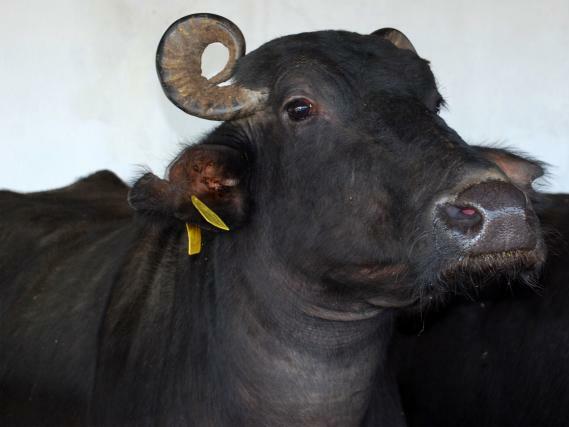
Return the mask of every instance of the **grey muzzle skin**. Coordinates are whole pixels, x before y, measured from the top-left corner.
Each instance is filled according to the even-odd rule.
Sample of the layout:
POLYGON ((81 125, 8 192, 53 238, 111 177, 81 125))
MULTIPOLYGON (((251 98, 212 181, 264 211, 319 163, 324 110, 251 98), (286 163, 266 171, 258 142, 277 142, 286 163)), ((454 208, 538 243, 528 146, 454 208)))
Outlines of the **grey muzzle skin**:
POLYGON ((459 257, 487 255, 534 251, 537 247, 539 242, 539 227, 537 217, 523 192, 510 183, 496 180, 492 180, 473 185, 459 192, 457 196, 443 199, 436 204, 434 212, 434 221, 436 245, 438 250, 449 255, 453 254, 459 257))

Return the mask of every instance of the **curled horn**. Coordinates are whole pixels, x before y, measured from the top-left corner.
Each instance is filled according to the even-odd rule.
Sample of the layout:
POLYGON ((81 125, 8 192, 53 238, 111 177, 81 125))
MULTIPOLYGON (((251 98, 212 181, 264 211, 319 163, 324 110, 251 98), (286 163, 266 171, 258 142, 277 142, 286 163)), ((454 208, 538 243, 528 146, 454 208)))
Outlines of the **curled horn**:
POLYGON ((245 40, 237 26, 225 18, 211 14, 194 14, 179 19, 170 26, 162 37, 157 50, 156 61, 158 76, 165 94, 179 108, 189 114, 211 120, 229 120, 251 115, 263 105, 267 97, 265 92, 251 90, 237 84, 218 86, 232 77, 237 60, 245 54, 245 40), (208 45, 217 42, 222 44, 229 50, 229 59, 223 70, 208 80, 202 75, 201 65, 203 52, 208 45))

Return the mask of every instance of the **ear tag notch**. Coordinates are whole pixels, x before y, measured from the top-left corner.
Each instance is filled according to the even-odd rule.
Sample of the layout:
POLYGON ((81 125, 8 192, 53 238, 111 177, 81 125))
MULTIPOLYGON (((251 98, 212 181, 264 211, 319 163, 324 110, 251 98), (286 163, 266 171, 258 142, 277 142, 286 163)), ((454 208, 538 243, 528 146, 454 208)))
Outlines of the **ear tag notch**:
MULTIPOLYGON (((192 195, 191 200, 193 205, 206 221, 212 225, 224 231, 229 231, 229 228, 221 218, 201 201, 196 196, 192 195)), ((188 238, 188 255, 192 256, 201 253, 201 229, 196 225, 186 223, 186 227, 188 238)))

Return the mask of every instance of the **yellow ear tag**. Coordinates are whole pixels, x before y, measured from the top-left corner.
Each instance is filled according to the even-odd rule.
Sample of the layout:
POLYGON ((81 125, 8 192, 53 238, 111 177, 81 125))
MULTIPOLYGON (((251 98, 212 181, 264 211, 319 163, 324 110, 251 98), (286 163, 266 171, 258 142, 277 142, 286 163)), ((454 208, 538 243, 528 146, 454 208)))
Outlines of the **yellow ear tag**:
POLYGON ((188 255, 192 256, 193 255, 200 253, 201 249, 201 230, 198 226, 186 223, 186 227, 188 236, 188 255))
POLYGON ((229 228, 219 216, 215 213, 194 195, 192 195, 191 198, 192 203, 196 209, 208 223, 222 230, 229 231, 229 228))

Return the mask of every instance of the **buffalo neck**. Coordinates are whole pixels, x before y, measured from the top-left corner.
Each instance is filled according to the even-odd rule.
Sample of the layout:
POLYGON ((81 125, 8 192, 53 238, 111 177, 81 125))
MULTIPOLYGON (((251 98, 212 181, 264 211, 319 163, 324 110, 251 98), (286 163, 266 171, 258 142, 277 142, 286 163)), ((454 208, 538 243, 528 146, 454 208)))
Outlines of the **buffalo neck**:
MULTIPOLYGON (((96 403, 91 409, 97 423, 103 424, 110 420, 128 423, 135 419, 142 426, 145 420, 157 420, 166 425, 181 423, 187 425, 360 425, 378 382, 386 397, 398 395, 395 386, 385 376, 383 363, 391 330, 391 312, 386 310, 364 318, 346 321, 322 318, 314 314, 313 307, 299 292, 298 280, 304 280, 303 287, 319 285, 290 273, 283 262, 260 244, 251 230, 217 237, 206 235, 204 250, 198 256, 188 257, 183 227, 145 227, 113 290, 103 326, 95 389, 96 403)), ((380 410, 378 420, 389 419, 391 423, 400 417, 397 402, 382 413, 382 401, 373 405, 380 410)))
MULTIPOLYGON (((281 257, 261 242, 268 241, 258 238, 251 229, 230 239, 220 238, 214 243, 214 253, 210 267, 215 273, 216 303, 213 308, 222 322, 212 335, 212 344, 215 349, 216 369, 221 370, 227 389, 224 396, 228 419, 247 425, 334 425, 343 426, 360 425, 370 399, 373 383, 382 372, 382 362, 391 332, 391 311, 377 310, 365 317, 350 316, 345 312, 336 318, 330 309, 321 307, 317 293, 306 292, 310 288, 315 289, 322 286, 317 280, 311 280, 289 269, 281 257)), ((399 413, 387 415, 397 418, 399 413)))

